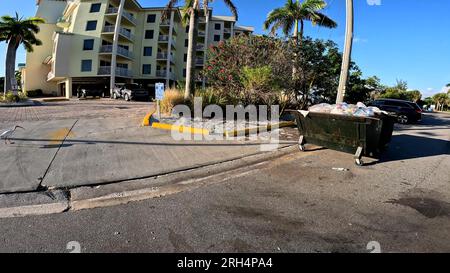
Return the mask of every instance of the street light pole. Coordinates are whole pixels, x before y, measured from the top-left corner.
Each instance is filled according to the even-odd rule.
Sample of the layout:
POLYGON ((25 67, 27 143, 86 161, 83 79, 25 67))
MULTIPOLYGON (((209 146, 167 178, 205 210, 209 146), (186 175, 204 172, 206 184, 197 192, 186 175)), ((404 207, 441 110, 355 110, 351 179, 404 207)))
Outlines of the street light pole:
POLYGON ((346 25, 345 44, 342 63, 340 79, 337 97, 336 103, 340 103, 344 102, 344 98, 345 96, 348 79, 349 69, 351 57, 352 48, 353 40, 354 18, 353 0, 346 0, 346 25))

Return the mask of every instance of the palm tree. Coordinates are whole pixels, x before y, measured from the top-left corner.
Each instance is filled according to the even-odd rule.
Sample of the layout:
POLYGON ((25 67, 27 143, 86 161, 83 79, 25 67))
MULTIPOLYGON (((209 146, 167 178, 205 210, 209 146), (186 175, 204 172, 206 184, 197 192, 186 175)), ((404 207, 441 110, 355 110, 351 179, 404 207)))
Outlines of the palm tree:
POLYGON ((301 46, 303 40, 304 30, 304 21, 310 21, 314 25, 316 25, 328 28, 337 28, 337 23, 327 16, 320 12, 322 10, 328 5, 324 0, 305 0, 301 3, 300 0, 287 0, 287 1, 284 7, 278 8, 273 10, 269 13, 263 26, 264 30, 268 30, 270 27, 270 33, 274 36, 278 29, 282 29, 283 33, 288 37, 294 28, 294 31, 292 37, 296 45, 301 46))
POLYGON ((0 42, 6 41, 7 47, 5 70, 5 81, 4 88, 5 96, 7 91, 12 90, 13 85, 15 85, 15 72, 16 52, 21 43, 23 45, 27 52, 33 52, 33 45, 42 45, 41 41, 37 39, 35 35, 40 31, 38 25, 45 22, 43 18, 34 17, 23 19, 16 13, 15 18, 7 15, 0 17, 0 42))
MULTIPOLYGON (((184 0, 184 5, 182 9, 184 16, 184 21, 189 20, 188 47, 187 51, 186 78, 185 94, 184 96, 186 100, 190 98, 193 94, 195 90, 195 59, 197 42, 198 32, 198 26, 199 16, 202 9, 203 8, 205 16, 208 16, 209 12, 209 4, 215 0, 184 0)), ((232 0, 222 0, 230 10, 234 17, 238 20, 238 14, 237 9, 232 0)), ((169 0, 162 18, 167 18, 168 12, 172 10, 181 0, 169 0)))

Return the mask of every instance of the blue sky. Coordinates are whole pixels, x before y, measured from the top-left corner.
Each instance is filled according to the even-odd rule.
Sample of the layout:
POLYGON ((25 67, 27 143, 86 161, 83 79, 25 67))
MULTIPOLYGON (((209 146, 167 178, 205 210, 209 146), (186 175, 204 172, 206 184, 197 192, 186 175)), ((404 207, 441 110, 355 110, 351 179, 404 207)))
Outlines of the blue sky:
MULTIPOLYGON (((419 89, 427 96, 441 91, 446 84, 450 82, 450 23, 448 19, 450 8, 450 0, 355 0, 355 40, 352 58, 361 68, 365 76, 378 75, 384 84, 394 85, 397 79, 402 79, 408 81, 410 89, 419 89), (369 2, 380 2, 380 5, 369 5, 369 2)), ((263 33, 262 24, 266 16, 272 9, 283 5, 286 0, 234 0, 240 12, 240 24, 255 26, 257 33, 263 33)), ((341 46, 344 42, 345 26, 345 0, 327 0, 329 4, 325 12, 339 23, 339 28, 331 30, 316 27, 306 26, 306 34, 316 38, 332 39, 341 46)), ((24 16, 33 16, 36 9, 35 0, 1 0, 0 15, 11 14, 17 11, 24 16)), ((215 14, 227 15, 229 12, 220 0, 213 5, 215 14)), ((143 6, 164 6, 167 0, 139 0, 143 6)), ((5 43, 0 43, 0 63, 4 64, 5 52, 5 43)), ((18 53, 18 62, 25 62, 25 51, 21 48, 18 53)), ((0 76, 4 76, 4 65, 0 65, 0 76)))

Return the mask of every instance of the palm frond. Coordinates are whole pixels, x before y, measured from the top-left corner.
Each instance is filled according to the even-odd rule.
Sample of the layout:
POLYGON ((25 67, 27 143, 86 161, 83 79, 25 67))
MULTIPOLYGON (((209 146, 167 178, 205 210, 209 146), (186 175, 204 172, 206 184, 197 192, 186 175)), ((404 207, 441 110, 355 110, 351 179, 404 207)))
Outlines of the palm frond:
POLYGON ((235 18, 237 22, 238 19, 238 12, 236 7, 232 0, 223 0, 223 1, 225 4, 229 9, 235 18))

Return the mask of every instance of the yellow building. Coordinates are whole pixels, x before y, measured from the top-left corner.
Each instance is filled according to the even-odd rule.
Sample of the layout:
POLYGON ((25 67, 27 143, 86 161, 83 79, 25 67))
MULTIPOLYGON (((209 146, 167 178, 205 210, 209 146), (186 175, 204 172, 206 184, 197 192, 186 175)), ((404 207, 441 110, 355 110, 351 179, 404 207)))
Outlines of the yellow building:
MULTIPOLYGON (((34 52, 27 53, 26 66, 23 72, 24 90, 32 90, 41 89, 44 94, 71 97, 76 95, 77 87, 81 85, 92 85, 101 86, 108 90, 113 83, 139 83, 154 92, 154 83, 163 82, 168 86, 185 78, 187 53, 187 29, 181 22, 182 17, 179 9, 173 10, 165 21, 160 20, 165 7, 143 7, 135 0, 37 0, 38 9, 36 15, 46 20, 45 24, 41 25, 41 30, 37 37, 43 42, 43 46, 36 46, 34 52)), ((238 26, 234 17, 224 16, 214 16, 211 9, 209 15, 200 18, 196 66, 200 71, 206 60, 206 49, 211 45, 240 34, 251 34, 254 28, 238 26)))

